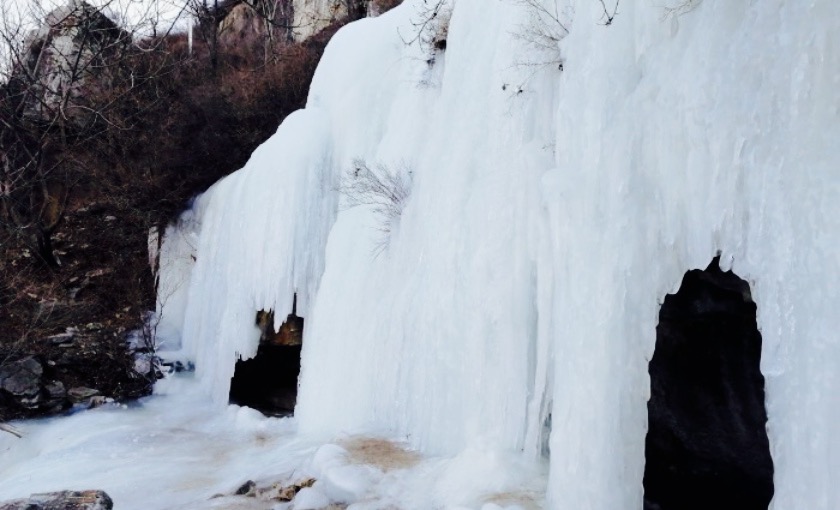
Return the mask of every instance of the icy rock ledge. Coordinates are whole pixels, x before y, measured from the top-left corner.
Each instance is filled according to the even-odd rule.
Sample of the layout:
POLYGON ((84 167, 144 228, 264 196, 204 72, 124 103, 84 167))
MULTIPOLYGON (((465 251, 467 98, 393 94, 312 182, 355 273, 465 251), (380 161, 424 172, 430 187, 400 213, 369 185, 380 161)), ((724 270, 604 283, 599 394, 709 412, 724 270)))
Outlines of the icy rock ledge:
POLYGON ((108 494, 103 491, 93 490, 84 491, 65 491, 30 495, 29 499, 19 499, 0 504, 0 510, 113 510, 113 503, 108 494))

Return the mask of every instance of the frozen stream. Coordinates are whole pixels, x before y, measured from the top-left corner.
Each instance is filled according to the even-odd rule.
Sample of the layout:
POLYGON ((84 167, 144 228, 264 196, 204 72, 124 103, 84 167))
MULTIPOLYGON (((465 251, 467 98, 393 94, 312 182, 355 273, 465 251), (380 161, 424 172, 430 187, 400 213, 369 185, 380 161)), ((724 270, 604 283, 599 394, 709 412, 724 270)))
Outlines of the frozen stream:
POLYGON ((158 394, 146 399, 137 408, 105 407, 60 418, 15 423, 25 438, 17 439, 7 434, 0 436, 0 500, 27 496, 31 493, 71 489, 103 489, 111 495, 118 509, 144 508, 148 509, 179 508, 188 502, 203 500, 217 493, 231 493, 246 480, 268 475, 287 476, 304 457, 313 451, 313 445, 295 437, 293 420, 268 419, 249 409, 231 407, 220 413, 197 395, 192 379, 178 378, 159 385, 158 394))
POLYGON ((221 412, 202 394, 192 377, 180 376, 159 382, 155 395, 132 407, 108 406, 64 417, 13 423, 24 434, 21 440, 9 434, 0 434, 0 501, 25 497, 35 493, 64 490, 103 489, 111 496, 118 510, 186 508, 291 509, 322 508, 337 502, 356 502, 351 508, 435 508, 528 509, 541 507, 546 481, 542 467, 488 450, 467 451, 454 458, 425 458, 390 441, 345 436, 330 442, 297 434, 295 419, 266 418, 252 409, 230 406, 221 412), (255 480, 259 488, 282 487, 313 478, 319 481, 290 504, 269 497, 257 498, 230 496, 248 480, 255 480))

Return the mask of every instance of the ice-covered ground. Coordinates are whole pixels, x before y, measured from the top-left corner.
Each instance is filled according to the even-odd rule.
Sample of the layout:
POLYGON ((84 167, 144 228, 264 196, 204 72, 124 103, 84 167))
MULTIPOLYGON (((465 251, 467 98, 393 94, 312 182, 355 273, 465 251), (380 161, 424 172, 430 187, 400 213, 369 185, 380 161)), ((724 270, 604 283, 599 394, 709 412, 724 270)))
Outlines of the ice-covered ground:
MULTIPOLYGON (((252 356, 257 349, 256 310, 273 309, 280 320, 298 295, 298 313, 306 318, 296 433, 317 445, 348 433, 404 439, 432 459, 398 481, 371 489, 385 498, 393 486, 398 508, 482 507, 495 490, 540 492, 542 465, 548 455, 547 509, 641 509, 648 375, 659 305, 689 269, 706 267, 715 255, 751 284, 761 330, 770 445, 775 469, 773 510, 835 509, 840 498, 840 313, 840 145, 840 10, 833 1, 642 0, 622 3, 609 26, 602 11, 616 2, 546 0, 570 31, 554 53, 533 48, 533 12, 517 1, 457 0, 443 52, 436 52, 417 34, 418 24, 419 0, 409 0, 384 16, 351 24, 334 36, 317 71, 306 109, 290 116, 242 170, 216 184, 166 237, 161 256, 161 336, 197 364, 197 387, 216 404, 201 409, 210 424, 235 414, 224 407, 236 355, 252 356), (351 207, 354 160, 402 173, 410 194, 389 219, 367 206, 351 207)), ((286 446, 258 450, 282 463, 286 446)), ((302 465, 319 457, 301 452, 302 465)), ((365 478, 349 467, 353 483, 365 478)), ((328 447, 320 461, 335 460, 328 447)))
POLYGON ((197 398, 193 381, 178 378, 158 387, 159 395, 143 400, 142 405, 130 408, 108 406, 60 418, 23 422, 15 425, 23 434, 22 440, 7 434, 0 435, 0 500, 24 497, 34 492, 74 489, 104 489, 113 497, 117 508, 179 508, 190 502, 205 500, 216 493, 230 493, 247 480, 275 476, 279 478, 290 475, 312 447, 294 436, 295 425, 288 420, 266 419, 256 411, 232 407, 220 413, 206 405, 206 399, 197 398))
POLYGON ((415 509, 472 507, 490 510, 537 508, 544 496, 545 469, 522 459, 489 449, 465 451, 455 458, 423 457, 402 442, 380 438, 337 436, 332 443, 298 434, 294 419, 267 418, 252 409, 231 406, 221 412, 200 394, 192 377, 178 376, 159 383, 156 394, 129 408, 108 406, 60 418, 15 423, 23 438, 0 433, 0 501, 28 496, 33 493, 73 489, 103 489, 112 497, 118 510, 193 509, 315 510, 336 502, 356 502, 356 509, 393 508, 415 509), (277 500, 278 490, 313 479, 317 482, 299 493, 291 504, 277 500), (235 496, 235 491, 250 479, 256 483, 257 497, 235 496))

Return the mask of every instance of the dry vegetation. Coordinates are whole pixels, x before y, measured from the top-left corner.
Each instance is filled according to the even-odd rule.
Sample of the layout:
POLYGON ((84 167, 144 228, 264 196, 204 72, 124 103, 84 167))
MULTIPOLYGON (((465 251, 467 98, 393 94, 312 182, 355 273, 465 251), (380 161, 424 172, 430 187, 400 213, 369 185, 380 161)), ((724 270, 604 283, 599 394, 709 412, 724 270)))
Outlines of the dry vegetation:
POLYGON ((370 9, 371 13, 375 15, 379 15, 384 13, 392 9, 401 4, 404 0, 371 0, 370 5, 370 9))
MULTIPOLYGON (((80 363, 63 375, 70 384, 90 385, 115 398, 138 396, 148 390, 150 381, 136 378, 125 348, 125 332, 140 327, 145 311, 154 308, 154 282, 148 266, 147 243, 149 228, 160 228, 172 221, 193 197, 221 177, 242 167, 254 149, 271 135, 287 114, 304 106, 312 76, 325 44, 340 26, 336 23, 300 45, 278 36, 268 43, 260 33, 243 33, 232 46, 215 37, 196 37, 191 49, 184 34, 167 34, 122 46, 109 62, 107 77, 85 91, 83 107, 93 112, 89 122, 77 123, 60 113, 44 121, 23 114, 21 105, 32 97, 30 82, 10 79, 0 85, 0 119, 6 128, 0 134, 0 154, 6 178, 13 172, 20 178, 0 189, 0 364, 33 353, 48 361, 75 356, 80 363), (81 340, 71 349, 57 349, 43 339, 70 327, 82 331, 81 340)), ((198 33, 214 31, 221 17, 213 13, 199 21, 198 33)), ((234 2, 219 2, 227 8, 234 2)))
POLYGON ((356 159, 351 170, 343 176, 339 190, 345 198, 346 207, 369 206, 377 221, 377 228, 380 235, 376 242, 374 249, 374 256, 378 255, 387 248, 393 230, 400 218, 411 192, 413 172, 407 164, 402 164, 393 168, 381 163, 370 167, 363 159, 356 159))

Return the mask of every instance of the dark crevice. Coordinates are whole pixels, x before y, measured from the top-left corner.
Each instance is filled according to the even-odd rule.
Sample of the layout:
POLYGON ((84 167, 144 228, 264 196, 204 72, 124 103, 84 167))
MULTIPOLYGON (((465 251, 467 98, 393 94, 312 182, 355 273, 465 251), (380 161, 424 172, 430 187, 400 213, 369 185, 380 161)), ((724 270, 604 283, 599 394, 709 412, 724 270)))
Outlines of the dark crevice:
POLYGON ((289 416, 293 414, 296 401, 298 376, 300 369, 300 346, 280 346, 264 344, 259 347, 256 357, 249 360, 237 362, 230 390, 230 403, 250 407, 270 416, 289 416))
POLYGON ((256 356, 249 360, 237 360, 231 384, 229 398, 230 403, 253 408, 269 416, 293 416, 296 401, 298 377, 300 372, 300 360, 304 319, 296 315, 296 295, 293 310, 278 330, 274 332, 274 313, 270 311, 261 311, 257 313, 256 324, 261 330, 260 343, 256 356))
POLYGON ((644 510, 766 510, 773 495, 773 467, 766 430, 767 418, 764 403, 764 379, 760 371, 761 337, 756 325, 756 306, 752 299, 748 284, 730 271, 724 272, 719 267, 719 259, 715 258, 706 270, 693 270, 686 273, 678 293, 667 296, 661 308, 654 356, 650 362, 651 396, 648 406, 649 428, 646 440, 646 465, 644 477, 644 510))

